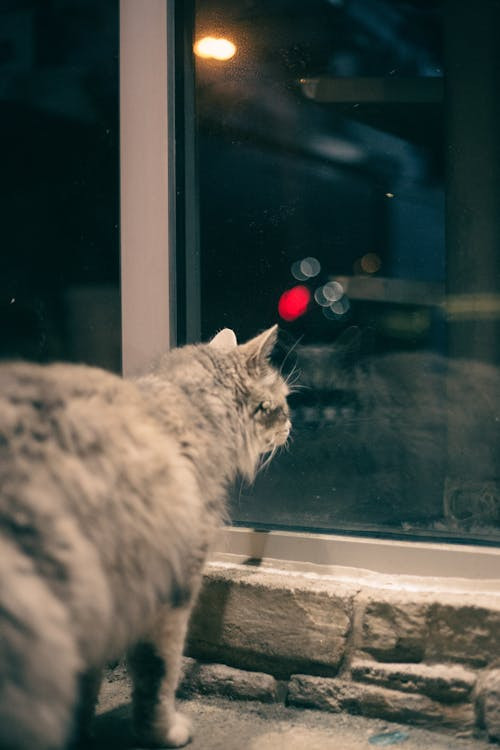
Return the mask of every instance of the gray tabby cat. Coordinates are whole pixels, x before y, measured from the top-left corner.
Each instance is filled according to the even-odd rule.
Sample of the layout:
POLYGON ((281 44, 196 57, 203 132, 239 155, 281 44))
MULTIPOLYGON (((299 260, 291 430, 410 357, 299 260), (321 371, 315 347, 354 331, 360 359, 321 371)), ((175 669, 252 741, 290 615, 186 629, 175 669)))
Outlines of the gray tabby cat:
POLYGON ((190 740, 190 725, 174 703, 188 618, 200 585, 201 573, 214 533, 224 517, 226 487, 238 472, 252 479, 262 455, 286 443, 290 428, 286 383, 268 362, 277 337, 276 326, 239 347, 233 332, 225 328, 209 344, 183 347, 165 354, 146 375, 130 383, 106 372, 85 366, 14 364, 0 366, 0 747, 4 750, 54 750, 66 746, 88 719, 97 694, 101 667, 126 652, 134 684, 134 713, 139 739, 147 745, 182 746, 190 740))

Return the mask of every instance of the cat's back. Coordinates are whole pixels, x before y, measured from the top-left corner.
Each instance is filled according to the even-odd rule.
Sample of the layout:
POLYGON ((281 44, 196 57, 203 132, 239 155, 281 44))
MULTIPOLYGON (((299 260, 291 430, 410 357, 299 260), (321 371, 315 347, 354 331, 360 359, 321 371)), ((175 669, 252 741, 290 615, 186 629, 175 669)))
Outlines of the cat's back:
POLYGON ((162 429, 151 413, 151 407, 135 384, 97 368, 70 364, 37 365, 25 363, 0 364, 0 514, 10 516, 16 507, 27 509, 39 519, 69 517, 77 518, 96 542, 103 543, 110 526, 133 526, 147 503, 158 503, 156 514, 165 516, 180 483, 188 483, 177 442, 167 429, 162 429))
POLYGON ((56 465, 61 467, 65 457, 85 459, 93 452, 105 452, 106 445, 111 439, 110 431, 126 422, 128 413, 138 409, 137 398, 132 387, 118 377, 99 369, 85 366, 64 364, 40 365, 20 362, 0 364, 0 477, 20 475, 23 464, 29 464, 31 475, 43 464, 55 471, 56 465))
POLYGON ((66 439, 77 438, 76 432, 93 423, 95 429, 106 429, 109 419, 127 421, 129 413, 134 414, 144 408, 139 393, 133 384, 112 373, 93 367, 60 363, 48 365, 15 362, 0 364, 0 445, 15 445, 22 436, 26 440, 30 438, 41 444, 51 437, 62 445, 64 444, 64 427, 67 427, 66 439))
POLYGON ((39 413, 56 413, 58 409, 65 408, 72 402, 81 402, 102 401, 110 404, 131 393, 130 384, 113 374, 98 368, 82 365, 60 363, 45 365, 22 362, 5 362, 0 364, 0 401, 3 420, 9 414, 8 409, 17 409, 19 414, 25 417, 39 413))
POLYGON ((20 362, 0 364, 0 478, 4 496, 9 484, 16 482, 18 492, 28 485, 39 487, 37 494, 42 495, 41 489, 49 484, 58 484, 64 491, 60 493, 71 505, 74 485, 80 483, 79 494, 93 500, 98 496, 109 493, 117 484, 135 486, 139 492, 141 480, 158 471, 168 471, 176 461, 176 445, 166 432, 160 429, 151 414, 151 408, 135 384, 103 370, 83 365, 60 364, 40 365, 20 362))

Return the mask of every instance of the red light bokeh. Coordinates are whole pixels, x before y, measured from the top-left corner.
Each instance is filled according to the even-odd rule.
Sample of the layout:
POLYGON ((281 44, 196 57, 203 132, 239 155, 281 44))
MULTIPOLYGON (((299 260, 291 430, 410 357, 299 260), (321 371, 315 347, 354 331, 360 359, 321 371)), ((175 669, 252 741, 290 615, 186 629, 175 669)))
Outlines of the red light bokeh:
POLYGON ((278 311, 281 318, 289 322, 305 314, 311 298, 311 294, 308 288, 302 285, 298 285, 286 291, 281 295, 278 306, 278 311))

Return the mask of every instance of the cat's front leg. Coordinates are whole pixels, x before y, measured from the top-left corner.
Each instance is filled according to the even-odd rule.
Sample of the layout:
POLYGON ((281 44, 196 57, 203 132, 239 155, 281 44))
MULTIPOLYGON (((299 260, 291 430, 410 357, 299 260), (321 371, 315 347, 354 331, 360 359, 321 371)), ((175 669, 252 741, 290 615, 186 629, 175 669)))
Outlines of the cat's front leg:
POLYGON ((187 744, 191 738, 191 726, 188 718, 176 710, 175 695, 181 671, 183 649, 191 607, 186 605, 176 608, 170 608, 164 612, 158 620, 150 640, 139 643, 129 652, 128 661, 134 687, 133 692, 133 701, 134 721, 138 738, 144 745, 152 747, 180 747, 187 744))

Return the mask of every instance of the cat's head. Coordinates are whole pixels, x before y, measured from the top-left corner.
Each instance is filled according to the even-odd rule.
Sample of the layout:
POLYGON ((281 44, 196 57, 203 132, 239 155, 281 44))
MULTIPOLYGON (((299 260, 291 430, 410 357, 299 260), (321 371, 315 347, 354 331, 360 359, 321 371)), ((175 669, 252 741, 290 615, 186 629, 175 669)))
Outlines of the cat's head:
POLYGON ((269 461, 280 446, 286 444, 291 428, 290 415, 287 399, 289 389, 283 377, 271 364, 270 357, 277 340, 278 327, 274 326, 241 345, 237 344, 236 336, 232 330, 224 329, 211 340, 209 346, 228 356, 235 363, 238 405, 242 417, 246 425, 245 434, 245 450, 238 470, 249 479, 253 477, 262 457, 268 453, 269 461))

